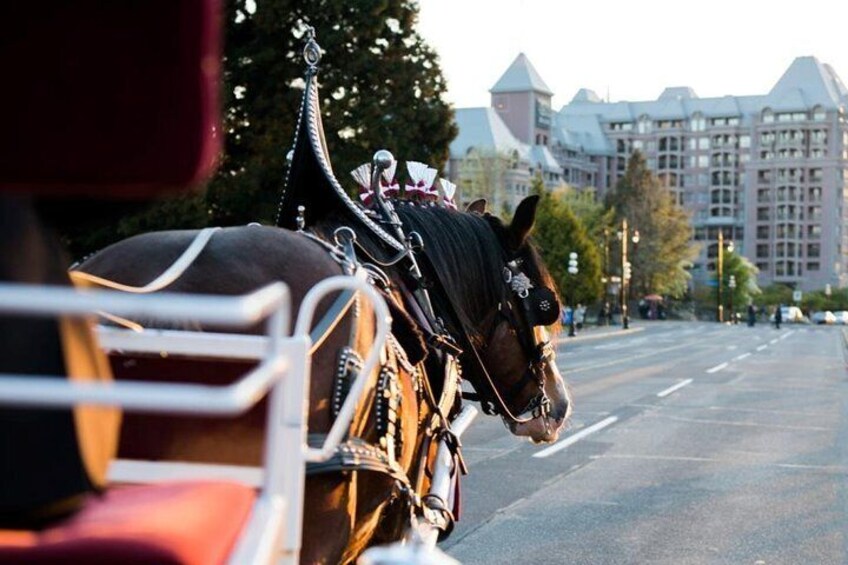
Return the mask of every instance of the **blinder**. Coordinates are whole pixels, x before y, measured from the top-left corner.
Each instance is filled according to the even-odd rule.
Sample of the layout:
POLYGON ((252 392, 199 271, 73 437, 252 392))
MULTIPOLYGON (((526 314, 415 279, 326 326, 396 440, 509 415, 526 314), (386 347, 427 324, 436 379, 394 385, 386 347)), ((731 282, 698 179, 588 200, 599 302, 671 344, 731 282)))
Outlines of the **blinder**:
POLYGON ((555 292, 546 287, 536 287, 525 274, 518 270, 518 261, 510 261, 504 269, 504 280, 521 301, 527 318, 527 322, 532 326, 546 326, 554 324, 559 318, 560 306, 555 292))
POLYGON ((532 326, 548 326, 557 322, 559 318, 560 307, 556 295, 551 289, 545 287, 531 288, 527 299, 526 297, 528 321, 532 326))

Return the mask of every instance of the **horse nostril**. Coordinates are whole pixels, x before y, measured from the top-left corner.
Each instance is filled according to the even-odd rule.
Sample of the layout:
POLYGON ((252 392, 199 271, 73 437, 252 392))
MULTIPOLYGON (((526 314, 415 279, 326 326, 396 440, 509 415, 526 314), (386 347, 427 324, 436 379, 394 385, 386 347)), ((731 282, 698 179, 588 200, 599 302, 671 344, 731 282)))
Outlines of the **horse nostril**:
POLYGON ((562 402, 557 404, 556 404, 550 415, 558 422, 562 422, 566 418, 570 411, 570 403, 566 400, 562 402))

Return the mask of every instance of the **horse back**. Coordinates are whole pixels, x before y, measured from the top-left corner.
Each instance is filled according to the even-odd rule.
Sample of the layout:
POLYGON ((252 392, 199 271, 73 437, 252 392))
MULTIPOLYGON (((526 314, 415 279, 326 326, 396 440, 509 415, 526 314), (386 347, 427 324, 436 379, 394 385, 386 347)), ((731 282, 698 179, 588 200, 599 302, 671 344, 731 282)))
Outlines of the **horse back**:
MULTIPOLYGON (((165 291, 207 294, 241 295, 276 281, 284 281, 291 291, 293 312, 297 311, 306 293, 321 280, 342 273, 342 269, 321 245, 297 233, 274 227, 244 226, 217 230, 196 259, 165 291)), ((126 414, 122 428, 119 456, 128 459, 171 460, 256 465, 261 461, 266 405, 263 401, 245 415, 229 420, 199 417, 175 418, 150 414, 126 414)), ((78 266, 77 270, 126 285, 143 286, 156 278, 177 260, 199 233, 196 229, 147 233, 124 240, 104 249, 78 266)), ((219 385, 229 385, 250 368, 253 362, 191 359, 111 352, 109 357, 117 380, 175 381, 219 385)), ((310 397, 310 430, 326 431, 333 422, 327 400, 332 394, 332 379, 336 362, 336 352, 347 344, 351 329, 350 320, 346 317, 331 334, 325 344, 313 355, 310 397)), ((219 328, 195 328, 187 321, 174 321, 177 329, 223 330, 219 328)), ((321 319, 332 301, 327 298, 318 308, 315 319, 321 319)), ((260 331, 258 327, 247 330, 252 333, 260 331)))

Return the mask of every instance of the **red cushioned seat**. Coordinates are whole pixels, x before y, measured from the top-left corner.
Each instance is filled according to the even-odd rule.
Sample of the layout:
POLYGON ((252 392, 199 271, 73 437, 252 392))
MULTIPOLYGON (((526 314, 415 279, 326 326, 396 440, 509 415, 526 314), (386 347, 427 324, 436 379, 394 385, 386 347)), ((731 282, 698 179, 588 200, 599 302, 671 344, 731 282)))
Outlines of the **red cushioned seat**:
POLYGON ((62 523, 40 531, 0 530, 0 563, 28 564, 83 563, 90 565, 109 564, 135 565, 148 564, 210 565, 226 561, 250 513, 255 497, 254 488, 226 482, 175 482, 155 485, 116 487, 101 496, 92 496, 83 509, 62 523))

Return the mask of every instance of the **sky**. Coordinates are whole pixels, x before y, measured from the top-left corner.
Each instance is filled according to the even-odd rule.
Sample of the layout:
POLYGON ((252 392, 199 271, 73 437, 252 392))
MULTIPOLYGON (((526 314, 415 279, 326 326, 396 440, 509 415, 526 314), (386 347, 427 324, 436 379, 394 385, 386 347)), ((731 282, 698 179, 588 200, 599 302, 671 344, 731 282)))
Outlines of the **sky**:
POLYGON ((811 55, 830 65, 848 85, 848 1, 844 0, 699 0, 420 0, 419 33, 437 51, 449 88, 446 99, 457 107, 489 106, 489 91, 521 51, 525 54, 554 93, 554 110, 569 102, 579 88, 591 88, 603 99, 636 101, 656 99, 666 86, 690 86, 699 97, 766 94, 796 57, 811 55))

